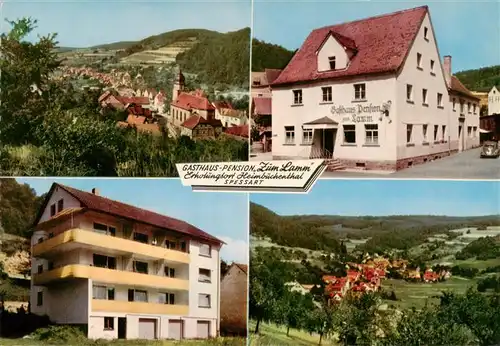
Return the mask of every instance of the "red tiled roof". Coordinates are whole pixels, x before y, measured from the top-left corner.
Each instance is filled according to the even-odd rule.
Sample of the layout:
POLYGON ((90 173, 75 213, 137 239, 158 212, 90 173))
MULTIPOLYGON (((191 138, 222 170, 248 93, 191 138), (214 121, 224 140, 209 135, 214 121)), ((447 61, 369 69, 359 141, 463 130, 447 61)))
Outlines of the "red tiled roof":
POLYGON ((216 101, 213 103, 216 109, 234 109, 230 102, 226 101, 216 101))
POLYGON ((203 117, 196 115, 192 115, 194 116, 191 116, 182 123, 181 126, 185 127, 192 130, 193 129, 199 124, 209 124, 209 122, 205 119, 203 117))
POLYGON ((150 109, 146 108, 143 108, 141 105, 137 104, 133 104, 129 106, 127 110, 132 114, 137 115, 143 115, 146 117, 152 117, 152 113, 150 109))
POLYGON ((265 69, 265 73, 266 81, 268 85, 272 84, 279 76, 282 71, 281 69, 265 69))
POLYGON ((117 99, 124 104, 131 104, 148 105, 149 103, 150 102, 148 97, 132 97, 121 96, 117 97, 117 99))
POLYGON ((411 9, 351 22, 320 28, 312 31, 303 44, 273 84, 275 85, 300 82, 322 79, 328 79, 369 74, 395 72, 402 66, 410 48, 419 29, 422 21, 428 10, 427 5, 411 9), (351 59, 350 63, 346 69, 322 72, 318 72, 317 59, 317 50, 332 31, 335 38, 349 45, 354 44, 357 52, 351 59))
POLYGON ((177 107, 187 110, 195 109, 202 110, 215 110, 215 108, 206 97, 203 97, 186 93, 181 93, 177 98, 172 104, 177 107))
POLYGON ((253 97, 254 110, 253 114, 260 115, 271 115, 272 113, 272 98, 268 97, 255 97, 254 99, 253 97))
POLYGON ((249 126, 247 125, 242 125, 238 126, 234 126, 230 127, 225 130, 225 133, 236 136, 247 138, 249 137, 249 126))
POLYGON ((451 84, 449 88, 450 90, 476 100, 479 101, 480 99, 467 89, 456 76, 452 75, 451 78, 451 84))
MULTIPOLYGON (((87 209, 108 214, 127 219, 152 225, 160 228, 173 230, 194 237, 222 244, 222 241, 211 235, 186 222, 137 207, 113 200, 87 192, 56 183, 51 186, 51 190, 55 187, 59 187, 67 192, 75 198, 87 209)), ((52 193, 49 193, 42 209, 43 210, 47 203, 52 193)), ((41 215, 39 213, 38 221, 41 215)))
POLYGON ((239 268, 246 274, 248 273, 248 266, 246 264, 242 264, 234 262, 233 264, 237 266, 239 268))

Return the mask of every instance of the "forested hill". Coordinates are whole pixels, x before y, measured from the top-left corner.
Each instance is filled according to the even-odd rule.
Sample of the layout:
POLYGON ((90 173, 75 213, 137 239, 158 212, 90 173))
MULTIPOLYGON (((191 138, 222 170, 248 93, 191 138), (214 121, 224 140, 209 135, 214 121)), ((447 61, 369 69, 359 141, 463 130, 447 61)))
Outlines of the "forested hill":
POLYGON ((37 196, 35 190, 25 184, 19 184, 14 178, 2 178, 0 181, 0 231, 11 234, 25 237, 29 235, 30 228, 43 201, 44 196, 37 196))
POLYGON ((285 68, 293 56, 295 52, 290 51, 283 47, 278 45, 267 43, 263 41, 256 39, 252 39, 252 71, 257 71, 255 72, 263 71, 267 68, 268 69, 281 69, 285 68))
POLYGON ((177 62, 183 70, 192 73, 196 73, 201 80, 211 85, 223 84, 236 85, 243 87, 248 87, 249 80, 250 60, 250 28, 245 28, 238 31, 222 34, 218 33, 205 36, 201 39, 190 49, 177 55, 177 62))
POLYGON ((446 233, 450 230, 466 227, 477 227, 481 228, 500 225, 499 215, 472 217, 459 217, 416 215, 388 216, 365 216, 357 217, 326 215, 311 215, 281 216, 258 204, 250 203, 250 231, 252 236, 269 238, 273 243, 284 246, 299 247, 317 250, 326 249, 337 249, 340 239, 370 239, 366 243, 366 250, 380 250, 391 248, 405 249, 417 245, 434 234, 441 233, 446 233))
POLYGON ((478 91, 489 92, 493 86, 500 86, 500 65, 488 67, 477 69, 462 71, 455 74, 460 80, 469 90, 474 91, 478 91))

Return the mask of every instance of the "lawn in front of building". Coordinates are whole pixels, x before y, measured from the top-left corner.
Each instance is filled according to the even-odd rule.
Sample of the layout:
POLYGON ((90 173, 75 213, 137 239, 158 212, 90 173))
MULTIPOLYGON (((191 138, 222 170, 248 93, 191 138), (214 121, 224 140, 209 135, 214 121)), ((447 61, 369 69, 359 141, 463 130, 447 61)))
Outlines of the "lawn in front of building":
MULTIPOLYGON (((252 346, 296 346, 303 346, 318 345, 319 341, 319 335, 312 335, 304 331, 294 329, 290 329, 289 336, 287 336, 287 328, 261 322, 259 328, 259 335, 253 334, 256 325, 256 321, 250 321, 249 326, 249 345, 252 346)), ((326 346, 333 345, 338 345, 335 343, 331 343, 331 341, 323 339, 321 344, 326 346)))
POLYGON ((246 338, 217 338, 205 340, 184 340, 180 341, 166 340, 87 340, 87 342, 79 342, 74 344, 61 342, 62 343, 54 343, 53 341, 45 342, 34 339, 21 338, 13 339, 0 338, 0 346, 32 346, 51 345, 62 344, 70 346, 75 345, 82 346, 86 345, 93 346, 159 346, 193 346, 197 345, 218 346, 242 346, 246 345, 246 338))

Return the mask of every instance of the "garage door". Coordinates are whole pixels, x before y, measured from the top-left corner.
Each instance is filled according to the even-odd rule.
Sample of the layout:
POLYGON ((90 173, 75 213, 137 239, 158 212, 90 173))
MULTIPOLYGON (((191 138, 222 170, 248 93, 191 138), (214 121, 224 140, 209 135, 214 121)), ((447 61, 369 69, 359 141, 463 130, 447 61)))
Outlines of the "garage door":
POLYGON ((180 340, 182 335, 182 324, 180 320, 169 320, 168 333, 168 338, 171 339, 180 340))
POLYGON ((197 324, 197 337, 200 338, 208 338, 210 334, 210 322, 208 321, 198 321, 197 324))
POLYGON ((146 339, 150 340, 152 339, 156 339, 156 322, 158 322, 154 319, 139 319, 139 338, 142 339, 146 339))

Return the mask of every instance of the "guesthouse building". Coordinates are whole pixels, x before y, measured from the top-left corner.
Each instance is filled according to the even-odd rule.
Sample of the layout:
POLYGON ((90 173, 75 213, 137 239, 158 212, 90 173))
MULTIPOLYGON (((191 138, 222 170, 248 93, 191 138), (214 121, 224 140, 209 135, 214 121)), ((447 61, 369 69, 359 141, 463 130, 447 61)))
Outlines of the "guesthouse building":
POLYGON ((443 68, 428 7, 424 6, 313 30, 289 63, 272 84, 272 153, 274 159, 322 158, 335 160, 339 167, 380 170, 395 170, 437 159, 476 145, 476 140, 472 138, 479 123, 479 99, 470 93, 451 73, 451 56, 447 71, 443 68), (462 113, 453 111, 452 99, 470 106, 460 123, 462 113), (463 139, 465 129, 471 128, 471 137, 463 139))

